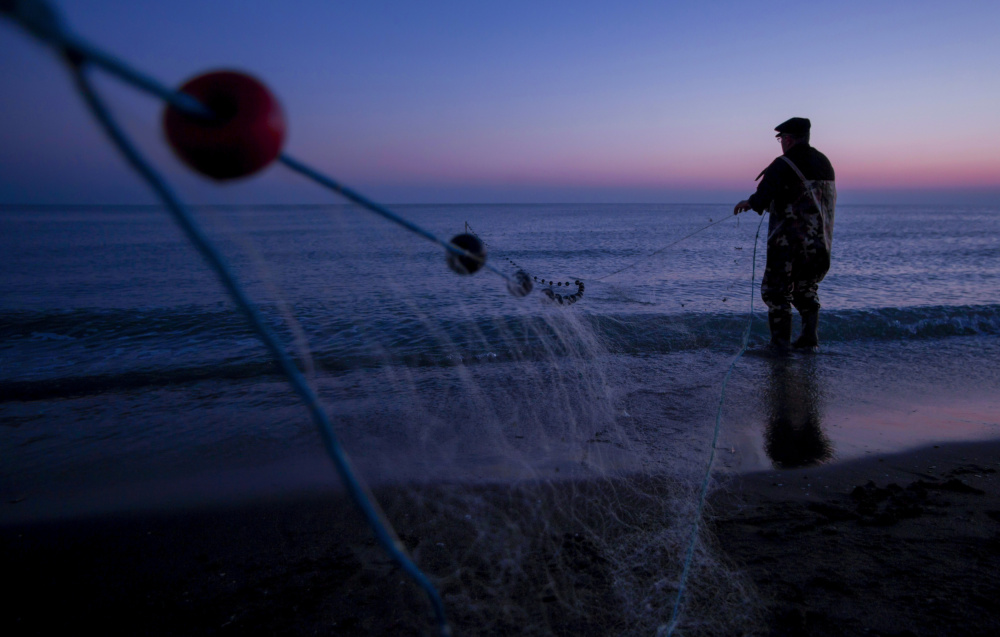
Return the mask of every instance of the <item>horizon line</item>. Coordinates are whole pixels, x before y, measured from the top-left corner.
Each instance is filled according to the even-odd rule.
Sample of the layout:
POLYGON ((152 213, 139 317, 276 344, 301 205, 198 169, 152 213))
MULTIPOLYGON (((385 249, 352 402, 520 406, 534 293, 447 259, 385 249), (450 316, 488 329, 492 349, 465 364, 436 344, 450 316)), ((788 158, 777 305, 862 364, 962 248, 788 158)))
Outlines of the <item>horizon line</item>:
MULTIPOLYGON (((456 202, 380 201, 382 205, 403 206, 558 206, 566 205, 589 206, 628 205, 711 206, 734 205, 732 201, 709 202, 631 201, 598 202, 588 201, 531 201, 517 202, 471 201, 456 202)), ((157 203, 30 203, 0 202, 0 210, 70 208, 79 209, 117 208, 142 209, 162 209, 164 204, 157 203)), ((355 207, 355 203, 349 201, 320 203, 310 202, 225 203, 185 203, 186 206, 197 208, 228 208, 232 209, 253 208, 278 208, 282 207, 319 208, 340 205, 355 207)), ((873 201, 851 201, 837 204, 837 207, 846 206, 898 206, 943 205, 989 207, 1000 205, 1000 200, 996 203, 979 203, 957 202, 953 204, 873 201)))

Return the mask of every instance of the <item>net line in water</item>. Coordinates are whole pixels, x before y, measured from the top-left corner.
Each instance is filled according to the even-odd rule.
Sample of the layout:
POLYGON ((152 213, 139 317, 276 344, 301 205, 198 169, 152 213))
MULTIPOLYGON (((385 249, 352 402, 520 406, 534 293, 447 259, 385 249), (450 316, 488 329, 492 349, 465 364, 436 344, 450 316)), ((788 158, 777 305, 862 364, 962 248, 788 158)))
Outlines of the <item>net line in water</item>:
MULTIPOLYGON (((547 297, 560 305, 570 305, 581 299, 584 293, 586 281, 599 282, 631 269, 649 260, 667 250, 726 220, 724 217, 718 220, 709 219, 709 223, 625 265, 606 274, 599 276, 571 276, 572 281, 577 287, 576 293, 565 296, 555 291, 553 287, 571 286, 571 281, 559 281, 552 277, 539 276, 530 274, 530 270, 523 267, 508 256, 505 260, 520 273, 522 272, 535 282, 549 287, 542 291, 547 297)), ((465 231, 480 239, 484 246, 490 245, 465 221, 465 231)))
MULTIPOLYGON (((152 93, 178 109, 197 117, 214 117, 203 104, 185 94, 169 89, 133 70, 118 60, 69 35, 46 4, 34 1, 17 0, 4 2, 0 7, 33 34, 58 50, 70 63, 79 91, 105 132, 131 165, 160 197, 192 243, 216 273, 233 301, 244 314, 309 410, 323 438, 327 451, 354 500, 370 523, 381 546, 426 593, 434 610, 441 634, 451 634, 443 603, 436 588, 410 558, 375 501, 355 476, 349 460, 341 448, 331 423, 315 394, 263 321, 259 312, 243 291, 232 271, 167 184, 138 152, 118 126, 87 78, 87 66, 95 66, 110 72, 133 86, 152 93)), ((443 240, 286 154, 280 154, 278 161, 294 171, 415 234, 440 245, 455 256, 474 260, 511 283, 512 277, 465 248, 443 240)), ((698 508, 676 599, 668 629, 671 634, 677 623, 693 555, 712 462, 711 457, 698 501, 698 508)), ((634 267, 671 247, 724 220, 719 219, 621 268, 591 280, 600 281, 634 267)), ((749 337, 749 324, 739 353, 730 366, 723 383, 711 449, 713 459, 718 437, 726 384, 738 358, 746 349, 749 337)), ((583 291, 580 277, 577 298, 583 291)), ((753 304, 751 291, 751 322, 753 304)))

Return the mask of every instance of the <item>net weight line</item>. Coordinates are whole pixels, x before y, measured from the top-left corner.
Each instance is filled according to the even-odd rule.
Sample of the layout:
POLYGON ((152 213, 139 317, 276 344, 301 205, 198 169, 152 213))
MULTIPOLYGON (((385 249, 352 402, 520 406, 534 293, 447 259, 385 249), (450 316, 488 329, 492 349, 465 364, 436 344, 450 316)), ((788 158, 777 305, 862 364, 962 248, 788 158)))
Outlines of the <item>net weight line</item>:
MULTIPOLYGON (((516 271, 515 278, 522 277, 521 289, 525 289, 524 281, 528 280, 548 286, 541 291, 547 298, 560 305, 571 305, 579 300, 584 295, 585 285, 580 279, 574 281, 578 289, 574 294, 563 295, 554 291, 551 286, 571 286, 570 282, 541 279, 539 277, 530 275, 528 271, 510 258, 503 257, 516 271)), ((480 240, 484 247, 489 245, 470 225, 466 220, 464 232, 470 234, 480 240)), ((530 287, 526 288, 530 291, 530 287)))

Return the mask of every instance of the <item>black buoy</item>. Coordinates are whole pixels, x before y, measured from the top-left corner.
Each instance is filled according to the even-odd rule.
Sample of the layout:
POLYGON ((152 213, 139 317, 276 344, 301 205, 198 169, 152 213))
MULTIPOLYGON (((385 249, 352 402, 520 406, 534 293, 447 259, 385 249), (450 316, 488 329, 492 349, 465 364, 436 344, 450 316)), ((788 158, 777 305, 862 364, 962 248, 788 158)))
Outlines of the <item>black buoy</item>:
POLYGON ((519 269, 507 283, 507 287, 509 292, 516 297, 523 297, 527 295, 532 291, 533 287, 531 279, 527 273, 519 269))
POLYGON ((449 251, 447 255, 447 263, 450 269, 459 274, 472 274, 479 270, 486 260, 486 250, 481 240, 474 235, 465 233, 457 235, 450 240, 452 244, 475 256, 476 258, 463 255, 458 255, 449 251))

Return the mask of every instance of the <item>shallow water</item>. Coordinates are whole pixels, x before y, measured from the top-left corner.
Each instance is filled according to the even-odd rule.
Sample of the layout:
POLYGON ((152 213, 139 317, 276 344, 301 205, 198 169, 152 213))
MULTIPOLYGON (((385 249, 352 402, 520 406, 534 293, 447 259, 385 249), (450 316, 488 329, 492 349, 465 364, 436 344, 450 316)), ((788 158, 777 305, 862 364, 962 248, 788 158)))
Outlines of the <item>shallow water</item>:
MULTIPOLYGON (((502 278, 488 272, 460 278, 446 269, 441 249, 351 207, 201 208, 197 213, 318 389, 351 456, 368 482, 481 481, 604 475, 633 471, 694 476, 703 472, 721 398, 720 468, 751 469, 830 461, 946 440, 997 437, 1000 306, 1000 217, 994 209, 843 206, 837 213, 833 269, 821 287, 823 353, 777 361, 759 354, 767 326, 756 291, 763 267, 763 244, 753 264, 757 215, 731 218, 729 206, 401 206, 397 211, 446 238, 463 230, 466 221, 487 243, 492 263, 512 273, 516 264, 539 278, 569 283, 554 290, 571 294, 577 277, 587 285, 582 300, 571 306, 555 306, 537 291, 522 300, 507 294, 502 278), (751 352, 736 362, 724 395, 721 387, 749 322, 751 352), (650 254, 701 228, 699 233, 649 258, 650 254)), ((5 517, 32 511, 73 511, 336 484, 311 423, 206 269, 160 210, 130 209, 11 209, 0 211, 0 402, 0 447, 5 517)))

